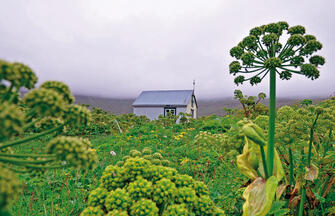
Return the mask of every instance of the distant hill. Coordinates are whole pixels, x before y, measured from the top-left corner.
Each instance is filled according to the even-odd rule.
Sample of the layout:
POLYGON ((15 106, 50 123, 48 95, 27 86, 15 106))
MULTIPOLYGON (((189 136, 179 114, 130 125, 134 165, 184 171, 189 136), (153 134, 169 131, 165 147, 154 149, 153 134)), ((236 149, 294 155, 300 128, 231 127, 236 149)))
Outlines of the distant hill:
MULTIPOLYGON (((108 98, 98 97, 79 95, 75 95, 76 103, 79 104, 90 104, 90 108, 98 107, 104 110, 109 111, 113 113, 118 114, 133 113, 132 106, 134 99, 112 98, 108 98)), ((238 101, 231 98, 220 98, 222 99, 202 100, 198 100, 198 115, 201 116, 215 114, 219 115, 223 115, 223 107, 233 108, 237 108, 241 107, 238 101)), ((306 98, 295 99, 293 98, 277 98, 277 106, 279 107, 285 105, 290 105, 294 104, 299 103, 299 101, 306 98)), ((313 101, 316 103, 326 98, 314 98, 313 101)), ((263 102, 268 106, 268 99, 263 102)))

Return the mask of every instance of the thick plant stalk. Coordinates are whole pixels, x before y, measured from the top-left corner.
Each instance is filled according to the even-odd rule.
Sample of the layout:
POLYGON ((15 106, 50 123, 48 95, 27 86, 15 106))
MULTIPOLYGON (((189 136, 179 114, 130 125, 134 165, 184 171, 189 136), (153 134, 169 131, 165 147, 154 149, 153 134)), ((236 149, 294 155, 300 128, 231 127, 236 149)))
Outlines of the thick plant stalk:
POLYGON ((266 158, 265 155, 264 148, 261 144, 260 147, 262 159, 263 167, 265 175, 265 179, 268 179, 269 177, 267 165, 266 159, 264 158, 266 158))
POLYGON ((303 216, 304 208, 305 197, 306 189, 304 188, 302 188, 301 197, 301 199, 299 207, 298 216, 303 216))
POLYGON ((289 182, 290 186, 293 186, 294 184, 293 167, 294 167, 293 162, 293 155, 291 147, 289 147, 289 166, 290 168, 289 173, 290 171, 289 176, 289 182))
POLYGON ((332 129, 329 129, 329 135, 328 133, 329 142, 325 142, 324 146, 324 150, 323 157, 325 156, 328 151, 330 144, 331 146, 332 134, 332 129))
POLYGON ((24 165, 31 164, 43 164, 47 163, 52 162, 55 160, 53 159, 52 159, 32 161, 19 159, 15 159, 6 157, 1 157, 0 155, 0 161, 6 163, 12 164, 26 166, 24 165))
POLYGON ((313 140, 314 130, 315 127, 319 116, 319 115, 318 113, 310 129, 310 136, 309 145, 308 152, 307 163, 307 167, 310 167, 311 159, 311 152, 313 140))
POLYGON ((13 154, 9 153, 0 153, 0 157, 4 157, 21 158, 37 158, 48 157, 46 158, 56 157, 56 154, 23 154, 17 153, 13 154))
POLYGON ((276 70, 271 68, 270 73, 270 98, 269 127, 268 143, 267 154, 268 172, 271 177, 273 174, 274 153, 274 144, 275 126, 276 98, 276 70))
POLYGON ((24 131, 31 127, 32 126, 36 123, 43 119, 45 116, 44 114, 43 116, 39 117, 33 121, 32 121, 24 126, 23 129, 24 131))
POLYGON ((33 135, 28 137, 23 138, 18 140, 8 141, 4 143, 0 144, 0 150, 9 147, 21 144, 38 138, 54 132, 60 130, 65 125, 61 125, 56 127, 40 133, 38 134, 33 135))
MULTIPOLYGON (((314 129, 316 125, 319 115, 318 113, 310 129, 310 134, 309 145, 307 159, 307 167, 310 167, 311 165, 311 152, 313 140, 314 129)), ((302 216, 303 214, 303 210, 305 199, 305 188, 302 188, 300 204, 299 209, 298 216, 302 216)))

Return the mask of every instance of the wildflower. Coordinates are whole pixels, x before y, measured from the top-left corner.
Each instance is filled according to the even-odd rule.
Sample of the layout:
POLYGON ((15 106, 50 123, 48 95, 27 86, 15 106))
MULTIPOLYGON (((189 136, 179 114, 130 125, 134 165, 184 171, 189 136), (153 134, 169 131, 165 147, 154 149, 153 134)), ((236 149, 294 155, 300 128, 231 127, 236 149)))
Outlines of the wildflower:
POLYGON ((116 156, 116 152, 114 151, 110 151, 110 153, 112 156, 116 156))

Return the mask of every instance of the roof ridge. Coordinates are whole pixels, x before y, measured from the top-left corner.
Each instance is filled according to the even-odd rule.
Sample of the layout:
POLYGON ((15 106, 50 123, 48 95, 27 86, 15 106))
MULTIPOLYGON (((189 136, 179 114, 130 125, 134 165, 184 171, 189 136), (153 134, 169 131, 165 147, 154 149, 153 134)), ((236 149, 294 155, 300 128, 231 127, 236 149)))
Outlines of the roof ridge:
POLYGON ((137 105, 151 105, 149 104, 156 105, 187 105, 193 94, 193 90, 153 90, 149 91, 142 91, 140 95, 136 98, 132 106, 137 105))
POLYGON ((149 92, 162 91, 194 91, 190 89, 185 89, 183 90, 145 90, 141 92, 149 92))

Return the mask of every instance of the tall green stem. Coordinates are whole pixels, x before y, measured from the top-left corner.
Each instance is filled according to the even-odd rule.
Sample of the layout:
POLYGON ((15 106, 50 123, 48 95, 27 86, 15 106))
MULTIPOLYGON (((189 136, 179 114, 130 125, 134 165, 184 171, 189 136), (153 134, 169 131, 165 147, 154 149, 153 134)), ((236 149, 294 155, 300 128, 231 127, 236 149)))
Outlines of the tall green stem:
POLYGON ((303 216, 304 208, 305 196, 306 190, 303 186, 301 194, 301 199, 299 207, 298 216, 303 216))
POLYGON ((310 134, 309 145, 308 152, 307 163, 307 167, 310 167, 311 161, 311 152, 313 140, 314 130, 315 127, 319 116, 319 115, 318 113, 310 129, 310 134))
POLYGON ((46 115, 42 115, 42 116, 37 118, 24 126, 23 129, 24 131, 31 127, 32 126, 36 123, 43 119, 45 116, 46 115))
POLYGON ((0 153, 0 158, 1 156, 5 157, 22 158, 50 158, 56 157, 56 155, 54 154, 26 154, 22 153, 24 154, 16 153, 15 154, 9 153, 0 153))
POLYGON ((266 159, 264 158, 266 158, 265 155, 264 148, 261 144, 260 147, 262 159, 262 162, 265 175, 265 179, 268 179, 269 177, 267 165, 266 159))
POLYGON ((267 159, 269 174, 271 176, 273 175, 273 171, 274 153, 274 143, 275 129, 276 101, 276 71, 273 67, 273 69, 270 69, 270 101, 269 120, 269 127, 268 142, 267 155, 267 159))
POLYGON ((290 171, 289 176, 289 183, 291 187, 294 185, 294 179, 293 170, 294 172, 293 167, 294 169, 293 165, 294 167, 293 160, 293 155, 291 147, 289 147, 289 166, 290 168, 289 173, 290 171))
POLYGON ((18 145, 38 138, 54 132, 59 130, 63 128, 64 125, 61 125, 54 128, 48 130, 41 133, 30 136, 17 140, 13 140, 5 142, 2 145, 0 142, 0 150, 12 146, 18 145))
POLYGON ((0 155, 0 161, 6 163, 18 165, 24 166, 28 164, 43 164, 47 163, 55 161, 53 160, 55 159, 39 160, 27 160, 15 158, 1 157, 0 155))

